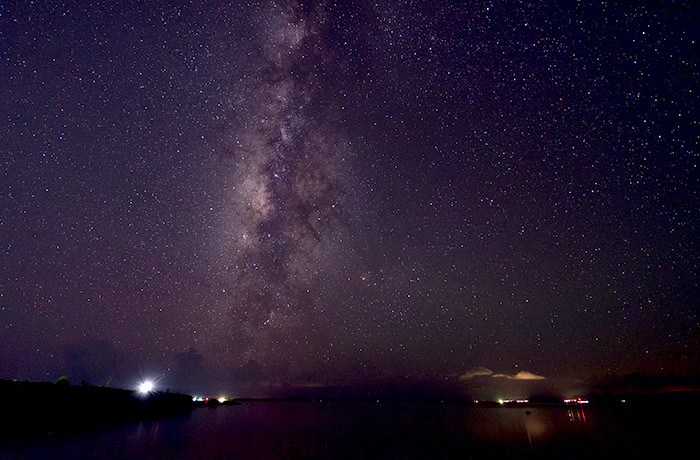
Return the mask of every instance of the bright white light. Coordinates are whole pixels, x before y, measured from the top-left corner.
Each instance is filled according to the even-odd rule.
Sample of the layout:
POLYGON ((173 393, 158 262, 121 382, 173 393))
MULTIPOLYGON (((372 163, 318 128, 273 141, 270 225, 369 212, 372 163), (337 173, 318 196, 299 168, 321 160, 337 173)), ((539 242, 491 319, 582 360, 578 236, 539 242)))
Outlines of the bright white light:
POLYGON ((138 389, 140 393, 146 394, 147 393, 151 392, 153 389, 153 382, 149 381, 144 381, 144 382, 140 384, 138 389))
POLYGON ((221 398, 218 398, 218 402, 223 404, 223 403, 227 401, 227 398, 223 397, 219 397, 221 398))

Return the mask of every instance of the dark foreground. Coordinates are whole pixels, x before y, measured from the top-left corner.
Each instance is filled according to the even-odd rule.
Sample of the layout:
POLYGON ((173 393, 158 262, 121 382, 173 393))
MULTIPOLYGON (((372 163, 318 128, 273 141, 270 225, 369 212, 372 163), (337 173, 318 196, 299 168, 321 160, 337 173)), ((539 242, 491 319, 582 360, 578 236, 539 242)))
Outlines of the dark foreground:
POLYGON ((261 402, 247 402, 239 406, 200 408, 178 414, 60 436, 51 436, 26 442, 13 442, 0 449, 0 458, 48 459, 52 458, 177 459, 311 459, 315 458, 366 459, 450 459, 537 458, 552 459, 687 458, 689 452, 695 452, 695 437, 699 429, 697 404, 670 404, 656 402, 609 405, 530 405, 526 407, 500 407, 456 404, 261 402))
POLYGON ((191 396, 174 393, 152 393, 143 395, 131 390, 117 389, 85 385, 79 386, 64 385, 45 382, 19 382, 0 379, 1 414, 0 421, 0 446, 14 440, 35 439, 78 432, 99 427, 108 427, 131 421, 178 414, 191 411, 194 406, 191 396))

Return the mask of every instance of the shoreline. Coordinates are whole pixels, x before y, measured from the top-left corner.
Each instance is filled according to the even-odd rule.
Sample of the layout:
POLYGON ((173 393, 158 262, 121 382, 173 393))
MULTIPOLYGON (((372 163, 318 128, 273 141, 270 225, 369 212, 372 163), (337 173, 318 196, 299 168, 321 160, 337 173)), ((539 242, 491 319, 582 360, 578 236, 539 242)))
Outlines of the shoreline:
POLYGON ((628 408, 644 406, 698 406, 700 402, 700 391, 676 391, 660 393, 601 394, 592 396, 590 402, 584 403, 537 399, 514 401, 481 401, 445 399, 408 400, 365 398, 348 400, 328 398, 240 398, 220 400, 214 398, 194 399, 191 395, 157 391, 144 394, 134 390, 85 385, 73 385, 44 382, 18 381, 0 379, 0 395, 3 416, 0 420, 0 444, 11 442, 73 433, 98 428, 107 428, 130 422, 190 414, 194 408, 239 405, 245 403, 273 403, 277 402, 331 404, 379 404, 383 405, 424 404, 448 405, 466 407, 513 408, 560 407, 611 407, 628 408))

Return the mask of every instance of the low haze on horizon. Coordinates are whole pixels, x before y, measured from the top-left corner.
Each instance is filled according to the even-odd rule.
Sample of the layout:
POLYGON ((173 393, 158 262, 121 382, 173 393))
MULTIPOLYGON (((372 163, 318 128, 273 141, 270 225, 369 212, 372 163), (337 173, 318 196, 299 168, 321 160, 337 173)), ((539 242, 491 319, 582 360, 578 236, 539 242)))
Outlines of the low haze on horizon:
POLYGON ((225 390, 238 396, 269 396, 274 388, 326 388, 394 381, 414 392, 430 387, 475 394, 556 392, 560 395, 610 374, 698 375, 700 340, 698 244, 699 182, 698 7, 682 3, 472 1, 235 1, 227 2, 11 2, 0 5, 0 127, 0 237, 3 259, 0 275, 0 378, 55 381, 61 375, 95 384, 134 386, 143 378, 159 378, 166 387, 189 392, 225 390))

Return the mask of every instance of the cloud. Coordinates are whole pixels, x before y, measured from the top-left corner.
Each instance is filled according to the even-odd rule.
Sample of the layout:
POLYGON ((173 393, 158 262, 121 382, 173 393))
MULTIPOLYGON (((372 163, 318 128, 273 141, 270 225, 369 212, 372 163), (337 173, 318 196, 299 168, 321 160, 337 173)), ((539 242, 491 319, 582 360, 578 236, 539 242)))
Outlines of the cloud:
POLYGON ((543 380, 546 378, 543 376, 537 375, 533 373, 526 371, 521 371, 514 375, 500 374, 493 374, 492 376, 495 378, 504 378, 512 380, 543 380))
POLYGON ((67 345, 65 350, 67 374, 73 383, 85 380, 90 383, 101 385, 110 385, 113 379, 124 370, 125 359, 112 343, 102 339, 89 337, 67 345))
POLYGON ((492 370, 482 366, 478 366, 469 370, 459 377, 460 380, 467 380, 471 379, 475 377, 484 376, 489 376, 494 374, 492 370))
POLYGON ((467 371, 459 377, 459 380, 469 380, 478 377, 482 377, 503 378, 511 380, 544 380, 545 377, 526 371, 520 371, 513 375, 498 373, 494 373, 494 371, 484 366, 477 366, 467 371))
POLYGON ((525 371, 519 371, 514 377, 514 379, 519 380, 543 380, 546 378, 543 376, 537 375, 533 373, 525 371))

